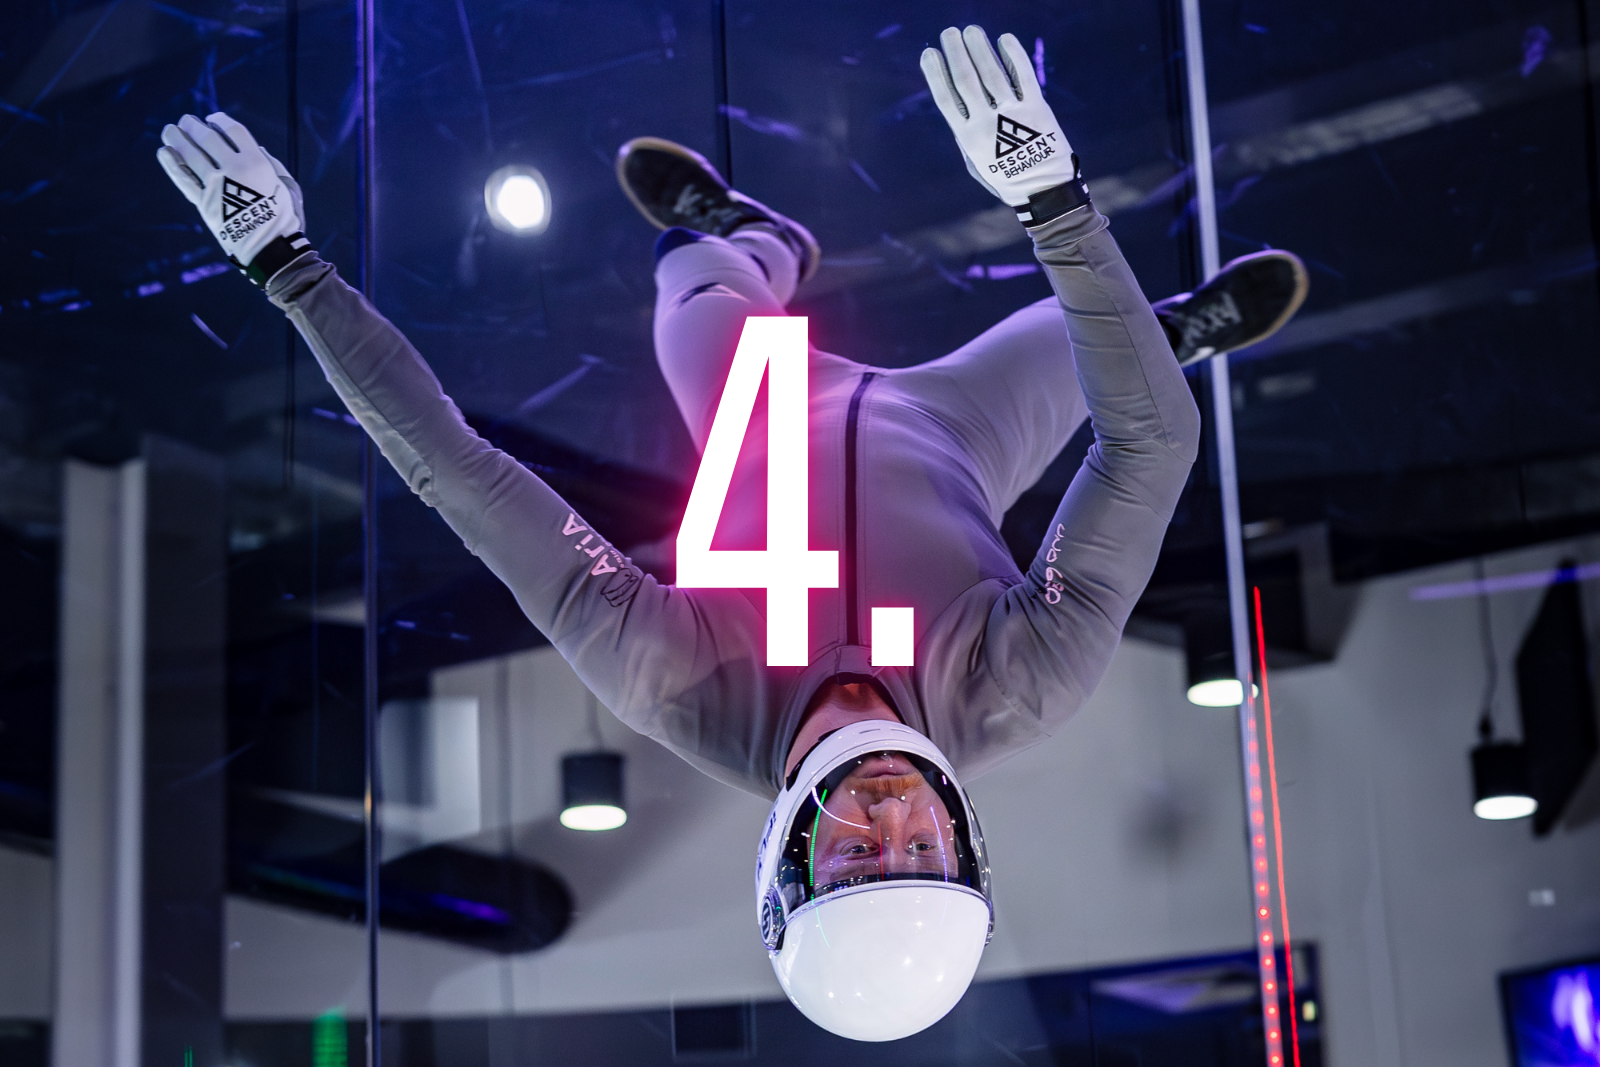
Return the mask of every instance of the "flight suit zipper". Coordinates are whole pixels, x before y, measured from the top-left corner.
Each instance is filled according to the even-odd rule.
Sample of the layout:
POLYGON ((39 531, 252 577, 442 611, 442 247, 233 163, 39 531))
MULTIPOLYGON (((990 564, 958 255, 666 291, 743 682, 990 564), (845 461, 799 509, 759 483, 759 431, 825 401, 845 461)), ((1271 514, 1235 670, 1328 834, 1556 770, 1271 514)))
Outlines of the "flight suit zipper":
POLYGON ((845 585, 846 633, 847 645, 858 646, 862 644, 859 608, 857 504, 858 430, 859 413, 864 394, 877 373, 869 371, 863 374, 849 402, 845 427, 844 519, 845 529, 844 581, 845 585))

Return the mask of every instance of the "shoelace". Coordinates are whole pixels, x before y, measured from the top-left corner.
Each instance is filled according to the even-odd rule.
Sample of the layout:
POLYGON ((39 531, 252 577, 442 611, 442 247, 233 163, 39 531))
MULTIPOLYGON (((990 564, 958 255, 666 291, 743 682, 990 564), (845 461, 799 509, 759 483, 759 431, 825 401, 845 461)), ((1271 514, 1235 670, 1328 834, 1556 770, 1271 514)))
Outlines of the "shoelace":
POLYGON ((1242 323, 1244 317, 1230 293, 1225 291, 1219 294, 1219 300, 1198 310, 1191 317, 1186 317, 1183 327, 1183 336, 1186 343, 1193 344, 1208 333, 1242 323))

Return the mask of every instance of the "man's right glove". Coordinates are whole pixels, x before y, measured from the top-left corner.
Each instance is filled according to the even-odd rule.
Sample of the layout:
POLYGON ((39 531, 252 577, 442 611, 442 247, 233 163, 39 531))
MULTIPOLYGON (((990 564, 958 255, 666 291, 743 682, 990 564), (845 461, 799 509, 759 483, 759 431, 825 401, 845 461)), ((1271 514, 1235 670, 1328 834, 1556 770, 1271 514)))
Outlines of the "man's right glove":
POLYGON ((1078 173, 1077 159, 1044 97, 1029 58, 1014 34, 999 37, 1001 57, 997 57, 983 29, 974 25, 961 32, 949 27, 940 36, 941 49, 925 48, 920 64, 935 103, 953 131, 971 175, 1014 210, 1025 225, 1036 226, 1089 202, 1088 190, 1078 173))
POLYGON ((263 289, 270 277, 311 248, 303 233, 303 211, 299 186, 280 163, 259 146, 246 127, 219 111, 202 121, 191 114, 182 117, 177 125, 167 125, 162 132, 163 147, 157 150, 158 160, 175 185, 193 203, 231 261, 263 289))

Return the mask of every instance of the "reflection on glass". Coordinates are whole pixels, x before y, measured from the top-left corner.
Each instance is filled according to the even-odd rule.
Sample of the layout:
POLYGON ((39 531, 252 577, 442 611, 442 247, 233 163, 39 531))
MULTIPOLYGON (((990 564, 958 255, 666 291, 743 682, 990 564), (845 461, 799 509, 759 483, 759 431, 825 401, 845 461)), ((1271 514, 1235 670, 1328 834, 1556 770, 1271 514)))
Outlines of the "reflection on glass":
MULTIPOLYGON (((0 684, 0 1061, 346 1067, 360 1059, 365 1024, 361 810, 363 686, 380 686, 386 1034, 394 1062, 680 1063, 704 1057, 852 1062, 850 1050, 794 1013, 752 935, 749 848, 768 810, 594 709, 590 692, 454 534, 385 469, 377 515, 361 515, 360 430, 272 306, 240 279, 151 161, 156 131, 184 110, 235 114, 299 177, 323 257, 371 273, 383 312, 417 343, 476 433, 535 469, 650 575, 672 580, 672 538, 697 456, 652 356, 650 239, 612 183, 616 146, 645 134, 689 144, 816 230, 823 263, 796 298, 819 347, 898 370, 953 350, 1050 290, 1012 215, 964 175, 914 65, 956 11, 843 3, 522 5, 381 0, 378 256, 357 264, 349 7, 185 2, 13 6, 0 15, 0 684), (571 793, 563 756, 625 757, 628 790, 571 793), (382 597, 374 619, 360 598, 362 518, 380 528, 382 597), (382 634, 380 677, 362 677, 364 627, 382 634)), ((1203 2, 1224 260, 1274 244, 1302 254, 1314 279, 1304 315, 1232 364, 1249 579, 1261 592, 1296 943, 1273 967, 1293 977, 1305 1063, 1331 1026, 1336 1055, 1359 1062, 1472 1061, 1502 1047, 1494 976, 1533 960, 1501 985, 1520 1063, 1594 1062, 1596 972, 1589 951, 1600 805, 1579 702, 1535 690, 1541 649, 1582 666, 1596 617, 1596 427, 1592 11, 1543 1, 1455 4, 1449 15, 1367 0, 1286 5, 1203 2), (1472 760, 1482 716, 1542 769, 1507 785, 1472 760), (1575 640, 1546 639, 1533 623, 1556 582, 1581 603, 1575 640), (1492 600, 1494 648, 1479 655, 1476 595, 1492 600)), ((893 1052, 908 1062, 1164 1063, 1171 1049, 1214 1049, 1226 1064, 1261 1063, 1233 717, 1194 713, 1184 694, 1238 704, 1239 680, 1186 674, 1182 651, 1216 638, 1220 546, 1211 460, 1204 456, 1098 696, 1068 730, 972 784, 985 840, 935 770, 891 748, 821 778, 783 838, 788 906, 863 898, 881 886, 960 894, 979 849, 1002 857, 986 969, 946 1021, 893 1052)), ((1147 296, 1195 287, 1175 16, 1161 7, 1003 2, 980 17, 1015 31, 1147 296)), ((1003 518, 1007 548, 1030 558, 1090 442, 1080 435, 1003 518)))
POLYGON ((160 129, 186 111, 239 111, 320 210, 318 239, 344 255, 353 229, 352 145, 332 133, 354 57, 346 10, 322 5, 237 6, 202 0, 173 8, 112 4, 0 11, 0 80, 8 107, 0 129, 0 207, 6 239, 0 258, 0 520, 0 793, 0 1063, 304 1064, 310 1037, 296 1034, 294 1060, 251 1044, 250 1026, 298 1025, 336 1007, 359 1028, 361 882, 345 880, 345 850, 361 833, 343 818, 278 802, 274 789, 339 801, 359 795, 361 671, 349 594, 359 583, 359 441, 280 313, 243 281, 154 160, 160 129))
MULTIPOLYGON (((1019 309, 1053 295, 1012 212, 973 183, 948 149, 949 132, 928 99, 917 56, 948 22, 948 12, 873 14, 838 4, 805 13, 734 4, 714 30, 700 9, 610 10, 604 36, 565 26, 555 47, 547 14, 531 8, 505 18, 469 2, 460 13, 402 0, 385 0, 379 21, 404 44, 385 68, 378 128, 383 169, 376 290, 381 310, 419 349, 478 434, 532 468, 572 504, 566 557, 608 541, 659 581, 673 579, 672 540, 698 456, 657 368, 649 314, 653 233, 627 210, 609 175, 616 147, 641 134, 670 139, 714 158, 739 187, 814 227, 823 247, 819 272, 798 292, 794 312, 808 315, 816 344, 879 367, 909 367, 956 348, 1019 309), (561 217, 538 242, 518 242, 492 225, 500 186, 476 207, 437 193, 465 187, 514 159, 537 159, 560 201, 561 217), (828 100, 788 98, 780 87, 812 79, 840 86, 828 100)), ((387 574, 382 682, 388 699, 408 693, 478 697, 485 823, 460 848, 546 867, 569 885, 576 905, 571 933, 538 952, 435 962, 414 945, 385 938, 385 1000, 396 1018, 442 1015, 423 990, 439 986, 492 1020, 625 1010, 625 1006, 766 1001, 783 996, 751 934, 747 843, 760 833, 766 805, 704 777, 608 719, 596 738, 586 722, 587 691, 443 526, 384 471, 381 542, 387 574), (607 833, 575 833, 563 756, 600 750, 627 756, 627 823, 607 833), (631 943, 642 928, 660 949, 621 963, 593 946, 631 943)), ((1079 152, 1097 161, 1090 180, 1150 292, 1181 290, 1183 251, 1166 232, 1183 205, 1160 187, 1182 170, 1171 158, 1176 101, 1160 76, 1162 25, 1153 11, 1124 26, 1096 17, 1105 46, 1069 63, 1071 41, 1092 30, 1020 9, 985 14, 997 28, 1022 30, 1022 45, 1079 152), (1087 108, 1081 91, 1098 77, 1119 87, 1087 108)), ((971 899, 977 946, 988 933, 976 828, 954 783, 891 747, 804 790, 805 810, 777 830, 795 903, 869 899, 877 888, 971 899)), ((1053 910, 1015 896, 1011 933, 990 949, 1011 973, 1064 973, 1087 958, 1064 949, 1084 932, 1041 917, 1053 910)), ((1005 781, 986 783, 985 809, 1008 834, 1029 832, 1040 805, 1071 807, 1086 777, 1044 769, 1072 746, 1064 742, 1024 773, 1052 798, 1012 796, 1005 781)), ((1025 493, 1006 546, 1031 561, 1082 450, 1025 493)), ((1014 880, 1101 892, 1068 843, 1013 852, 1014 880)), ((713 1047, 743 1050, 771 1014, 731 1012, 724 1035, 673 1011, 671 1052, 713 1047)), ((1118 927, 1098 926, 1097 959, 1155 958, 1118 927)), ((1245 905, 1220 893, 1201 908, 1220 931, 1245 905)), ((608 666, 595 665, 583 677, 603 686, 608 666)), ((1237 785, 1225 779, 1206 789, 1226 798, 1237 785)), ((583 1039, 597 1050, 609 1036, 590 1028, 583 1039)), ((1140 694, 1138 715, 1155 715, 1157 703, 1140 694)))

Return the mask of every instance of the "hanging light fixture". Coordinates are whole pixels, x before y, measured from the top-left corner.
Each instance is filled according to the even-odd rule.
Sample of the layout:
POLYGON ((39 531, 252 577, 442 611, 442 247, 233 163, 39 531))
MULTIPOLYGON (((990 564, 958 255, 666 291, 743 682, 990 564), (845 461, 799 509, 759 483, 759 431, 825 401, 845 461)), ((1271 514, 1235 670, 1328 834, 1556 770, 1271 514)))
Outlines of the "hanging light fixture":
POLYGON ((1482 558, 1476 561, 1478 585, 1480 635, 1486 664, 1486 676, 1482 707, 1478 721, 1479 742, 1470 752, 1474 797, 1473 811, 1476 816, 1488 820, 1509 820, 1531 816, 1539 807, 1531 792, 1525 747, 1518 743, 1496 739, 1494 735, 1493 706, 1498 680, 1498 662, 1493 640, 1492 624, 1482 558))
POLYGON ((1231 621, 1225 607, 1219 611, 1209 609, 1198 611, 1185 620, 1183 628, 1187 678, 1187 698, 1191 703, 1205 707, 1238 707, 1243 701, 1243 686, 1236 674, 1232 641, 1231 621))
POLYGON ((624 757, 620 753, 601 751, 566 755, 562 761, 563 809, 559 817, 562 825, 570 829, 588 831, 615 830, 628 820, 622 793, 624 757))
POLYGON ((1474 791, 1474 815, 1487 820, 1504 820, 1528 817, 1536 812, 1538 803, 1531 795, 1525 748, 1519 743, 1486 739, 1470 751, 1474 791))
POLYGON ((561 824, 569 829, 587 831, 604 831, 618 828, 627 821, 623 790, 624 756, 619 752, 604 750, 604 741, 599 728, 598 703, 590 692, 587 696, 588 727, 595 746, 591 751, 567 754, 562 760, 562 810, 559 817, 561 824))
POLYGON ((1243 686, 1230 672, 1230 676, 1202 680, 1191 684, 1187 691, 1187 698, 1191 703, 1204 707, 1237 707, 1243 700, 1243 686))

